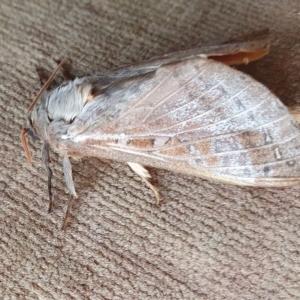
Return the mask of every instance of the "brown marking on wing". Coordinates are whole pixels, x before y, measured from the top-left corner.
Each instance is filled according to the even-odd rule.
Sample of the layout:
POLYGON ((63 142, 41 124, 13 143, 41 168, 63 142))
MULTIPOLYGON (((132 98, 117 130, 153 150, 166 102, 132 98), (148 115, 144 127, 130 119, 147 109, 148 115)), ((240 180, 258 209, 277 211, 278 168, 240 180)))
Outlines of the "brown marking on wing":
POLYGON ((206 155, 210 153, 211 153, 211 142, 212 141, 208 140, 197 144, 197 148, 199 152, 200 153, 204 155, 206 155))
POLYGON ((256 145, 264 145, 264 143, 268 143, 267 142, 265 138, 260 132, 256 131, 255 131, 245 130, 247 131, 243 131, 238 137, 238 141, 237 141, 244 149, 256 147, 256 145))
POLYGON ((160 151, 161 155, 162 154, 168 155, 176 157, 185 156, 189 155, 189 154, 188 150, 186 146, 182 145, 183 146, 176 147, 172 147, 167 150, 163 151, 165 150, 160 151))
POLYGON ((216 167, 219 166, 219 158, 217 156, 213 156, 206 159, 206 164, 212 167, 216 167))
POLYGON ((131 140, 126 144, 130 145, 130 147, 137 148, 143 148, 145 149, 150 148, 150 150, 153 146, 153 139, 136 139, 134 140, 135 139, 131 140))

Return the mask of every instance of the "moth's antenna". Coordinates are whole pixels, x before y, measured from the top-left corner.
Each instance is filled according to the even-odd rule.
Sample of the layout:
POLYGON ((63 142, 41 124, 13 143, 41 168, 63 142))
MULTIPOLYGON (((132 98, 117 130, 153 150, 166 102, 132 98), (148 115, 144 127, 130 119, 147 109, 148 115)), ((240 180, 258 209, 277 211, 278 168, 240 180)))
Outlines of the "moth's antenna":
POLYGON ((22 130, 20 137, 21 137, 22 145, 24 149, 27 159, 30 164, 32 164, 32 158, 28 145, 27 138, 26 138, 28 131, 28 129, 23 129, 25 130, 22 130))
POLYGON ((65 57, 55 69, 52 73, 51 75, 40 90, 36 97, 35 98, 30 105, 28 109, 28 112, 30 112, 33 108, 36 103, 39 99, 42 94, 48 87, 51 83, 54 77, 63 64, 65 63, 66 59, 65 57))

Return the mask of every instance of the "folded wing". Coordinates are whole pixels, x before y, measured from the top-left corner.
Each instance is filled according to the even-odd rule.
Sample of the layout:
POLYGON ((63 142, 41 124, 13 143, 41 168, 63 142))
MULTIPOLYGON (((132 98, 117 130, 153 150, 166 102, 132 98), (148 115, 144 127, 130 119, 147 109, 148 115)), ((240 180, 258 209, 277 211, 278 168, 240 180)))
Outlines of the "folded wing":
POLYGON ((88 142, 90 147, 107 147, 117 156, 121 153, 133 153, 137 163, 142 161, 138 158, 143 157, 143 164, 157 166, 153 161, 162 161, 161 165, 168 169, 197 176, 213 178, 238 184, 269 186, 284 186, 299 182, 300 172, 299 158, 300 154, 300 138, 298 125, 281 102, 265 87, 250 77, 223 64, 207 59, 195 58, 159 67, 155 72, 122 80, 97 96, 85 106, 81 114, 75 119, 68 132, 68 137, 78 143, 88 142))

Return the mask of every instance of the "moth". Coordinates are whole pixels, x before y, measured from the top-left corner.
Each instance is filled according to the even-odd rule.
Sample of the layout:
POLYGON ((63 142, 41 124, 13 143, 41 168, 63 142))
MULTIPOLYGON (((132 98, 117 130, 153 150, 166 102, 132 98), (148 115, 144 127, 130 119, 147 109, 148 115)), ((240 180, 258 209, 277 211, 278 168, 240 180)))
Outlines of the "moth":
POLYGON ((153 191, 158 203, 161 201, 158 189, 150 182, 151 175, 144 166, 148 166, 238 185, 268 187, 283 187, 297 184, 300 179, 300 133, 298 124, 281 101, 264 86, 249 76, 229 66, 253 61, 267 54, 269 50, 269 43, 263 40, 228 44, 218 46, 204 47, 173 53, 141 63, 65 82, 51 91, 46 90, 48 86, 63 62, 58 66, 30 106, 28 120, 31 128, 23 130, 21 136, 27 159, 32 162, 26 138, 27 134, 37 138, 42 142, 42 161, 48 174, 49 212, 52 208, 52 201, 50 157, 50 147, 62 157, 64 175, 66 183, 71 195, 63 224, 65 229, 73 201, 77 196, 72 177, 71 157, 76 159, 86 156, 91 156, 125 162, 135 171, 153 191))

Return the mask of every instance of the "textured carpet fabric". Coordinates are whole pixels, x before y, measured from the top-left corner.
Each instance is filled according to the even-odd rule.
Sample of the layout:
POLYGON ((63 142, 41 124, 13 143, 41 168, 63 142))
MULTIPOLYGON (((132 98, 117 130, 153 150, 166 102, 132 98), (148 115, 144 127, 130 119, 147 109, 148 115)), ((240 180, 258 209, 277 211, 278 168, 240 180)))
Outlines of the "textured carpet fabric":
POLYGON ((34 166, 28 165, 19 138, 21 130, 26 126, 26 110, 40 87, 40 72, 49 75, 63 56, 72 59, 72 72, 79 76, 139 61, 172 51, 190 48, 199 44, 216 44, 268 28, 273 40, 270 55, 241 69, 263 83, 286 103, 299 102, 300 90, 300 6, 299 1, 217 1, 182 0, 170 1, 110 1, 102 0, 42 1, 0 0, 0 129, 1 133, 0 148, 1 155, 0 194, 0 299, 300 299, 300 186, 282 189, 242 188, 160 170, 150 169, 164 200, 163 205, 158 208, 151 192, 126 164, 87 158, 73 163, 74 178, 79 198, 75 204, 66 231, 60 229, 69 196, 63 179, 61 159, 52 153, 54 205, 53 214, 47 214, 47 178, 40 159, 40 144, 31 142, 34 166))

